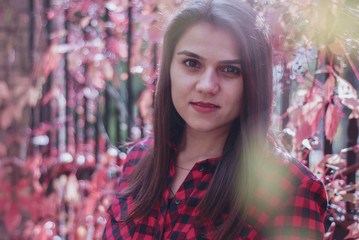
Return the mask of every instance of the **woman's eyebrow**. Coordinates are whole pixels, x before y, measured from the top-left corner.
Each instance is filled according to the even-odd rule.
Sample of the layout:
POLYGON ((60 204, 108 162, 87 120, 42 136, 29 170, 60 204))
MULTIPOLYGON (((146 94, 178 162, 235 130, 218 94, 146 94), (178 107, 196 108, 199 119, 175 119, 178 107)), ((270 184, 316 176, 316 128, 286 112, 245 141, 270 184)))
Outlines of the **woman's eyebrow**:
MULTIPOLYGON (((184 55, 198 59, 202 60, 205 58, 195 53, 191 52, 187 50, 184 50, 179 52, 178 51, 177 55, 184 55)), ((235 59, 233 60, 225 60, 219 61, 219 64, 223 65, 230 64, 228 65, 235 64, 239 64, 239 65, 241 64, 241 60, 239 59, 235 59)))
POLYGON ((204 58, 197 54, 189 51, 188 50, 185 50, 178 52, 177 55, 184 55, 198 59, 203 60, 204 58))

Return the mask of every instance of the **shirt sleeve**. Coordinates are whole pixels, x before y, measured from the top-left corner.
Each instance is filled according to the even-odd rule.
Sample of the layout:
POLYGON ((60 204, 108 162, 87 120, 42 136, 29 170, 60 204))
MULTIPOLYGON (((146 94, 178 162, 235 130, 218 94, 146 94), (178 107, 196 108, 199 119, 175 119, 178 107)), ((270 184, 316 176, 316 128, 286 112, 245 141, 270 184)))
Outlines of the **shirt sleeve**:
POLYGON ((313 176, 313 178, 307 178, 288 199, 274 216, 272 223, 268 230, 269 232, 269 239, 284 239, 288 240, 315 239, 323 239, 325 231, 324 226, 324 220, 327 208, 327 198, 326 191, 322 182, 313 176))

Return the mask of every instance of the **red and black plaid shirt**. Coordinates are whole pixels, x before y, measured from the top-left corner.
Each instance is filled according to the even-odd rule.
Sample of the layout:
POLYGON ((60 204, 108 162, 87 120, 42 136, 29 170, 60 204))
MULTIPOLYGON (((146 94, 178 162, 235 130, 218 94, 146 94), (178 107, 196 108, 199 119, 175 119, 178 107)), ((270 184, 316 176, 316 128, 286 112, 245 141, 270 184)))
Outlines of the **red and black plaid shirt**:
MULTIPOLYGON (((281 181, 276 183, 275 189, 262 185, 256 189, 254 201, 249 209, 247 222, 238 239, 322 239, 324 234, 324 227, 323 222, 327 206, 326 192, 322 182, 315 177, 308 169, 296 160, 289 160, 281 162, 286 170, 274 176, 281 181)), ((206 191, 207 187, 211 181, 217 165, 220 159, 207 159, 196 163, 171 201, 169 202, 170 187, 168 182, 164 192, 155 205, 149 216, 125 222, 120 221, 135 207, 132 197, 124 198, 116 197, 108 211, 110 215, 102 239, 145 239, 205 239, 205 235, 213 232, 221 221, 202 224, 198 220, 198 213, 196 207, 206 191)), ((140 159, 144 157, 153 141, 149 138, 135 145, 131 150, 125 163, 119 187, 119 192, 127 186, 127 178, 140 159)), ((174 163, 169 172, 169 181, 173 178, 175 170, 174 163)), ((223 214, 223 221, 227 215, 223 214)))

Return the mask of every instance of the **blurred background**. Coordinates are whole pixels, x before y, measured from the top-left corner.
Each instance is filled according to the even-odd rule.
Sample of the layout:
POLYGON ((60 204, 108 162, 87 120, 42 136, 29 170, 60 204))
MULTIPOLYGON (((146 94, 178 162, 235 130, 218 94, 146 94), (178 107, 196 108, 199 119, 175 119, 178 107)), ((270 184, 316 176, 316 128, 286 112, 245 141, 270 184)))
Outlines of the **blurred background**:
MULTIPOLYGON (((127 143, 136 141, 151 134, 152 124, 152 106, 161 52, 161 40, 166 24, 183 3, 183 0, 1 0, 0 7, 0 239, 100 239, 106 222, 106 211, 114 196, 122 162, 126 157, 127 143)), ((358 133, 359 101, 357 92, 359 85, 359 1, 353 0, 247 0, 267 22, 274 50, 273 76, 274 82, 273 124, 271 133, 277 145, 307 165, 326 185, 330 203, 326 220, 326 239, 359 239, 358 187, 359 181, 357 175, 358 133)))

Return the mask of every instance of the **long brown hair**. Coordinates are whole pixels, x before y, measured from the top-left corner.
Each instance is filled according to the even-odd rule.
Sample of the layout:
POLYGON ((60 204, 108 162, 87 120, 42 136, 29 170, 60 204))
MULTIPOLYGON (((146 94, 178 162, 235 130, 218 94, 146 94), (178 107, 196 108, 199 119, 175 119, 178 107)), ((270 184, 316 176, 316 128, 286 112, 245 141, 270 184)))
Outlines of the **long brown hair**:
POLYGON ((253 176, 247 171, 249 166, 246 152, 250 149, 251 135, 259 133, 264 139, 268 129, 272 99, 272 52, 268 34, 264 24, 261 19, 248 4, 238 0, 196 0, 186 6, 173 18, 165 33, 163 44, 163 51, 154 105, 154 143, 145 158, 140 161, 130 177, 127 189, 123 192, 121 196, 134 196, 136 208, 129 214, 128 218, 146 217, 163 192, 163 187, 167 179, 170 166, 171 150, 168 143, 179 143, 184 127, 184 122, 175 109, 171 97, 170 67, 175 47, 181 37, 188 28, 200 22, 207 22, 221 28, 229 29, 237 41, 242 62, 241 66, 244 90, 242 110, 241 115, 234 121, 228 137, 224 146, 223 155, 205 195, 201 200, 198 207, 201 218, 214 220, 229 209, 228 218, 220 225, 214 237, 218 239, 231 239, 237 236, 241 230, 245 220, 250 199, 249 189, 253 176))

